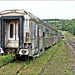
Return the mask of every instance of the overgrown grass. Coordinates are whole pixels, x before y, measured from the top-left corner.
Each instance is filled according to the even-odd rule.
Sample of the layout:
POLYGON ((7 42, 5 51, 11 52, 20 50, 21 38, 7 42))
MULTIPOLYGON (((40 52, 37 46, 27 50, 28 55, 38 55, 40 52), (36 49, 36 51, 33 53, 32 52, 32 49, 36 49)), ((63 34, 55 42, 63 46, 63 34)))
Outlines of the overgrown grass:
POLYGON ((21 61, 16 60, 16 61, 8 64, 7 66, 1 67, 0 72, 0 74, 4 74, 3 75, 5 74, 8 75, 15 75, 18 70, 23 67, 26 63, 27 62, 23 61, 25 62, 21 61))
POLYGON ((9 61, 13 60, 13 56, 12 58, 11 54, 7 55, 0 56, 0 65, 1 65, 9 61))
POLYGON ((45 70, 44 75, 73 75, 71 71, 71 64, 73 61, 69 56, 69 55, 65 48, 65 44, 64 41, 61 41, 59 42, 60 46, 54 56, 52 60, 49 64, 45 70))
MULTIPOLYGON (((45 70, 44 74, 47 75, 72 75, 71 68, 72 59, 69 58, 69 54, 67 52, 65 48, 65 43, 62 39, 62 41, 60 41, 55 45, 47 50, 40 56, 34 60, 31 60, 30 63, 26 64, 26 60, 25 62, 23 61, 18 61, 11 63, 6 66, 1 68, 0 70, 0 74, 11 74, 9 75, 15 74, 17 70, 18 70, 24 65, 26 66, 23 68, 24 69, 20 71, 19 75, 38 75, 42 69, 42 67, 43 69, 45 65, 51 57, 53 53, 57 50, 57 51, 53 57, 52 61, 51 61, 45 70)), ((8 57, 7 58, 10 60, 8 57)))
POLYGON ((25 65, 25 68, 20 72, 20 74, 27 74, 27 75, 38 75, 38 74, 41 71, 45 64, 47 63, 48 59, 50 59, 51 56, 55 52, 55 47, 54 48, 52 48, 52 50, 48 49, 49 50, 42 54, 41 56, 32 61, 30 61, 30 64, 27 65, 25 65), (52 50, 54 50, 52 51, 52 50), (50 51, 50 52, 49 52, 50 51))
MULTIPOLYGON (((66 51, 64 46, 65 46, 64 41, 60 41, 57 44, 52 47, 44 52, 41 56, 30 62, 31 63, 25 66, 25 68, 22 71, 21 70, 19 74, 25 74, 25 75, 38 75, 42 69, 42 68, 44 68, 45 65, 48 61, 50 59, 51 55, 54 53, 57 48, 58 48, 58 50, 57 53, 54 55, 53 60, 51 62, 50 68, 52 68, 52 70, 51 73, 53 73, 53 74, 48 73, 48 75, 58 75, 58 74, 56 74, 56 72, 61 73, 59 75, 61 74, 64 75, 65 74, 65 70, 68 70, 70 74, 73 74, 71 73, 71 62, 72 60, 68 58, 69 55, 66 50, 66 51), (56 68, 59 67, 58 69, 60 70, 57 71, 57 69, 54 70, 53 68, 56 68), (64 65, 68 65, 68 67, 67 66, 65 66, 65 69, 64 69, 64 65), (63 60, 64 60, 64 65, 62 65, 63 64, 63 60), (62 61, 62 62, 59 62, 59 61, 62 61), (54 63, 53 65, 52 63, 54 63), (57 65, 56 62, 57 62, 57 65), (60 54, 58 55, 58 54, 60 54), (61 57, 59 58, 59 57, 61 57), (52 68, 52 67, 54 67, 52 68), (63 56, 63 57, 62 57, 63 56), (63 59, 62 58, 63 58, 63 59), (62 60, 61 59, 62 59, 62 60), (59 66, 60 65, 60 66, 59 66)), ((49 71, 49 69, 47 69, 47 71, 46 70, 44 74, 47 74, 47 71, 49 71)))

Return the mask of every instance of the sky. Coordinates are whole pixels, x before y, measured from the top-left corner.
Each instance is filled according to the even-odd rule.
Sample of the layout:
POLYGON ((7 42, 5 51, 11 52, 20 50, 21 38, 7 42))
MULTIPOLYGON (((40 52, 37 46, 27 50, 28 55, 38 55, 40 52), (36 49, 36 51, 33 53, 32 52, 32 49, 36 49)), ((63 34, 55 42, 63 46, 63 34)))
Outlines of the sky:
POLYGON ((1 11, 9 9, 25 9, 25 10, 30 12, 41 19, 74 19, 75 17, 75 1, 0 1, 0 11, 1 11))

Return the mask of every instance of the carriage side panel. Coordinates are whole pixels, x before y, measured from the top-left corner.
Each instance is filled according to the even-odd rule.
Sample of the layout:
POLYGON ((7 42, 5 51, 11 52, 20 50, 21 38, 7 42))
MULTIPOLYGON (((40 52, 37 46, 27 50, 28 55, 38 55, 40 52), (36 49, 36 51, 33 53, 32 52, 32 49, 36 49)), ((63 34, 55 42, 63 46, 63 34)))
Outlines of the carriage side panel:
POLYGON ((61 40, 62 38, 62 33, 60 32, 58 32, 58 40, 61 40))
POLYGON ((42 50, 43 48, 43 27, 41 26, 39 26, 39 50, 42 50))
POLYGON ((0 48, 1 46, 1 18, 0 20, 0 48))
POLYGON ((34 32, 35 34, 35 22, 31 22, 31 37, 32 49, 32 56, 36 53, 35 49, 36 51, 35 46, 36 46, 35 43, 35 38, 36 40, 35 36, 34 32))

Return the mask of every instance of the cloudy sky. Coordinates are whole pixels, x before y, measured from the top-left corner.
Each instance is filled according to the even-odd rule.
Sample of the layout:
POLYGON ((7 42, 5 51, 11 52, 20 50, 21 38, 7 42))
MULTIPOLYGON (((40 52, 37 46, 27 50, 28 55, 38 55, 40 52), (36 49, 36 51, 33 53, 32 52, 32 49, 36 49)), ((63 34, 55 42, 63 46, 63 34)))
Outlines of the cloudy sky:
POLYGON ((50 18, 51 19, 57 18, 62 19, 71 19, 75 18, 75 1, 0 1, 0 11, 1 11, 9 9, 24 9, 32 13, 36 16, 40 18, 41 19, 45 18, 44 19, 50 18))

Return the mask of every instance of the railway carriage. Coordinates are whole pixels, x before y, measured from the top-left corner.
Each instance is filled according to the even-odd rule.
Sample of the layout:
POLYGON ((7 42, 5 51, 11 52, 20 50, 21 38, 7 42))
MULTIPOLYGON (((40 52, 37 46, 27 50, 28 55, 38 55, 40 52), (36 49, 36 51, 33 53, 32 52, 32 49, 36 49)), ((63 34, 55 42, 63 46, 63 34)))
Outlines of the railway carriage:
POLYGON ((16 9, 12 10, 7 10, 0 12, 0 53, 8 53, 12 52, 16 54, 14 55, 22 55, 34 57, 35 56, 39 56, 43 51, 44 53, 45 48, 46 48, 53 45, 53 44, 58 43, 56 42, 62 38, 59 37, 61 37, 59 32, 48 25, 42 21, 40 19, 29 12, 24 10, 16 9))

